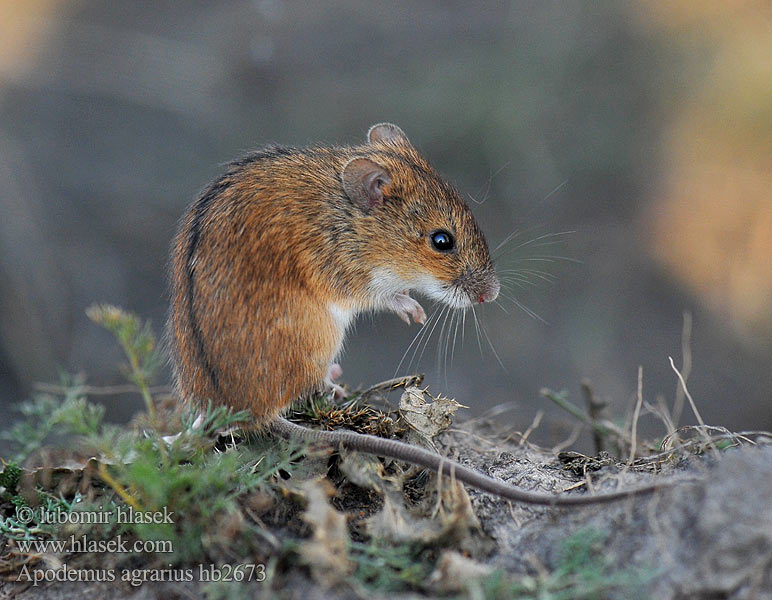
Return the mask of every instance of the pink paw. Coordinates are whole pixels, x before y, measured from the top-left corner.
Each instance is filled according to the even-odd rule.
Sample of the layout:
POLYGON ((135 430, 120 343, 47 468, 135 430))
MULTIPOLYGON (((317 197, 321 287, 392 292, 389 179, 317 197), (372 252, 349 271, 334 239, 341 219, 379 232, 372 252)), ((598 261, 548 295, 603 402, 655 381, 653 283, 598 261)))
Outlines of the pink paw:
POLYGON ((347 391, 341 386, 337 384, 332 384, 329 386, 329 390, 332 394, 335 400, 341 400, 345 398, 349 395, 347 391))
POLYGON ((328 368, 327 374, 325 378, 325 384, 336 400, 342 399, 348 396, 348 394, 344 388, 333 381, 342 375, 342 367, 337 363, 333 363, 328 368))
POLYGON ((424 324, 426 321, 426 315, 423 308, 416 300, 412 298, 406 293, 395 294, 392 300, 390 307, 400 318, 408 324, 410 324, 410 317, 416 323, 424 324))
POLYGON ((328 368, 328 373, 327 371, 326 379, 331 382, 339 378, 342 374, 342 367, 337 363, 332 363, 328 368))

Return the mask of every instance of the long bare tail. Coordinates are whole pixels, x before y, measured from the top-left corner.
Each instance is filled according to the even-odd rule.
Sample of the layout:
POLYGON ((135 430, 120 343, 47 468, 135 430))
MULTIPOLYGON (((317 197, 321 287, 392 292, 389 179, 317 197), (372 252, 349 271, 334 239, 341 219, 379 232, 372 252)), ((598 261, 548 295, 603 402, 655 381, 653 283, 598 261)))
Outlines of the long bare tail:
POLYGON ((389 439, 344 430, 326 431, 309 429, 280 417, 271 423, 270 429, 275 433, 285 438, 303 440, 310 442, 322 442, 369 454, 391 458, 427 468, 457 479, 481 491, 493 494, 510 500, 531 504, 553 506, 571 506, 604 503, 650 493, 668 486, 668 483, 660 483, 647 486, 595 495, 562 496, 529 492, 492 478, 420 447, 389 439))

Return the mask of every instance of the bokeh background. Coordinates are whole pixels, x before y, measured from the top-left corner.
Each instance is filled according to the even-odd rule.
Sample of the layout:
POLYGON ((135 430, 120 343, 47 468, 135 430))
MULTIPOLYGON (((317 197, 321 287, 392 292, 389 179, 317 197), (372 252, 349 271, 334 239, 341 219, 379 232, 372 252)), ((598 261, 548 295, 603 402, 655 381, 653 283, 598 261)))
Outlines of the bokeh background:
MULTIPOLYGON (((531 281, 508 292, 542 318, 533 318, 510 302, 484 307, 481 315, 501 366, 484 337, 479 348, 468 318, 463 346, 458 340, 452 365, 438 364, 438 330, 416 368, 426 372, 432 389, 457 397, 473 416, 506 402, 513 408, 499 417, 524 430, 540 409, 548 411, 536 439, 554 442, 571 430, 568 420, 538 395, 543 386, 565 390, 580 404, 580 379, 588 376, 613 415, 622 418, 633 402, 641 365, 645 400, 673 403, 677 384, 667 356, 681 366, 685 311, 689 325, 689 387, 707 422, 734 428, 772 428, 772 39, 772 6, 765 1, 571 2, 292 2, 265 0, 91 2, 76 0, 1 0, 0 5, 0 400, 4 412, 31 393, 35 381, 56 381, 60 371, 85 372, 93 384, 119 383, 120 352, 107 334, 88 321, 83 310, 94 301, 114 303, 151 319, 160 334, 167 306, 165 274, 169 244, 181 212, 232 157, 263 144, 357 143, 372 122, 394 121, 469 200, 493 248, 515 231, 499 263, 531 281)), ((391 314, 361 320, 342 360, 346 383, 367 385, 391 377, 416 332, 391 314)), ((125 419, 141 405, 138 397, 125 395, 101 398, 115 420, 125 419)), ((647 417, 641 426, 662 434, 656 419, 647 417)), ((686 411, 681 423, 695 422, 686 411)))

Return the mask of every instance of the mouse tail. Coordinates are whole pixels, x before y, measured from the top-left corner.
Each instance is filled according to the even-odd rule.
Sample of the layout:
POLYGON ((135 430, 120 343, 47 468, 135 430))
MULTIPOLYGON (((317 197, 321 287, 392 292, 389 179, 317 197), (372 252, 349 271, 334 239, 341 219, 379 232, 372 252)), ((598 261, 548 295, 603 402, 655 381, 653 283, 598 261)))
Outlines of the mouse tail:
POLYGON ((284 438, 323 443, 342 446, 347 449, 390 458, 421 466, 458 480, 481 491, 514 501, 537 505, 556 506, 584 505, 609 502, 634 496, 650 493, 667 486, 660 484, 595 495, 562 496, 529 492, 483 474, 423 448, 395 440, 344 430, 327 431, 310 429, 289 421, 281 416, 271 423, 270 428, 274 433, 284 438))

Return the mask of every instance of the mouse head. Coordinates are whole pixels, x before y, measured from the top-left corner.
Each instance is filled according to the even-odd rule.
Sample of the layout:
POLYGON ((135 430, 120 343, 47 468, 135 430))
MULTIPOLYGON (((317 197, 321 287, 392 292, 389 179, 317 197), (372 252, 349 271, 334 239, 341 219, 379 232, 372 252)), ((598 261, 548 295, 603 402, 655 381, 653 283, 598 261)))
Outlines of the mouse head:
POLYGON ((413 290, 457 308, 496 300, 500 287, 485 239, 469 208, 454 188, 442 178, 419 154, 399 127, 384 123, 369 128, 367 145, 355 148, 353 157, 344 165, 341 176, 344 191, 355 207, 354 226, 362 242, 361 253, 372 268, 370 289, 373 294, 390 294, 413 290))

